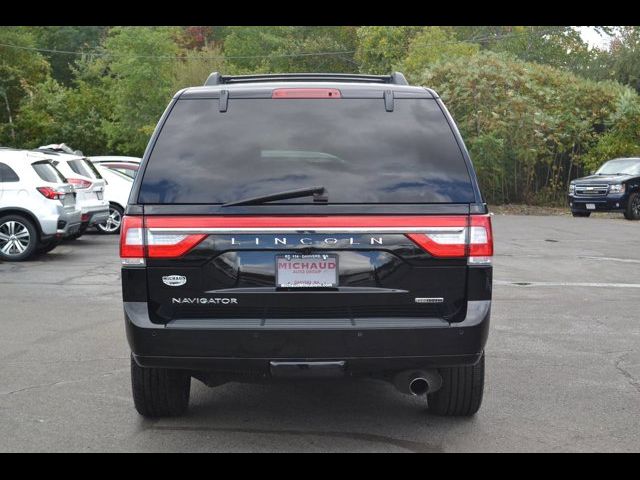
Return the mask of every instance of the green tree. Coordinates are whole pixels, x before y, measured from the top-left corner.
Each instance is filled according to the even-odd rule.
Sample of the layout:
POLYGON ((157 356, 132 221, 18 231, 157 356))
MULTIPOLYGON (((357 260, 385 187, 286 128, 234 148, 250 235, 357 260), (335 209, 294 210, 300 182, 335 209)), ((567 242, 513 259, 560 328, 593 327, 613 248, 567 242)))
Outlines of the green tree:
POLYGON ((185 51, 183 60, 173 63, 175 80, 173 90, 177 91, 186 87, 203 85, 209 74, 216 71, 226 74, 228 70, 221 47, 214 45, 210 45, 198 50, 189 50, 185 51))
POLYGON ((32 95, 24 99, 16 120, 17 144, 22 147, 35 148, 43 144, 58 143, 65 143, 88 154, 95 155, 113 153, 108 147, 108 140, 102 124, 110 116, 111 105, 103 91, 86 81, 77 79, 75 88, 65 87, 54 80, 50 78, 35 87, 32 95))
MULTIPOLYGON (((36 46, 41 49, 68 52, 82 52, 89 53, 95 50, 106 35, 109 27, 97 26, 36 26, 31 28, 36 46)), ((47 59, 51 66, 51 76, 64 86, 71 86, 73 77, 72 67, 79 55, 67 53, 58 53, 43 51, 42 55, 47 59)))
POLYGON ((622 157, 640 156, 640 99, 634 90, 629 88, 621 91, 616 101, 616 109, 607 120, 607 131, 600 135, 595 146, 589 151, 584 160, 585 168, 590 171, 595 170, 604 162, 613 158, 622 157))
POLYGON ((634 26, 619 27, 617 36, 612 40, 606 74, 606 78, 616 80, 635 89, 636 91, 640 91, 640 27, 634 26))
POLYGON ((272 26, 252 27, 228 27, 229 33, 224 38, 224 52, 230 72, 238 74, 246 73, 319 72, 357 72, 357 65, 353 58, 356 40, 354 27, 308 26, 272 26))
POLYGON ((457 57, 467 57, 475 54, 479 51, 480 45, 457 40, 454 31, 450 28, 433 26, 435 27, 425 27, 411 39, 407 55, 401 63, 401 71, 406 74, 411 84, 417 81, 423 74, 426 69, 442 59, 450 60, 457 57))
POLYGON ((23 98, 33 93, 35 85, 47 78, 50 70, 47 62, 38 52, 34 51, 35 45, 35 39, 27 27, 1 27, 0 33, 0 55, 0 143, 14 145, 16 141, 16 130, 14 122, 19 110, 19 106, 23 98))
POLYGON ((109 141, 109 148, 124 154, 142 155, 152 132, 158 120, 173 94, 176 82, 174 65, 180 52, 175 40, 177 33, 177 28, 157 27, 114 27, 110 31, 104 45, 105 58, 99 61, 105 63, 105 68, 108 73, 102 80, 112 106, 112 116, 103 123, 104 130, 109 141))
POLYGON ((585 161, 585 155, 597 141, 598 136, 606 127, 606 121, 617 108, 616 103, 620 90, 618 85, 590 81, 549 66, 518 60, 511 55, 484 52, 472 57, 460 58, 438 63, 426 72, 422 83, 435 89, 449 107, 460 128, 468 146, 485 193, 492 202, 518 202, 537 203, 558 202, 562 199, 568 179, 579 173, 585 161))
POLYGON ((20 111, 16 119, 17 135, 17 143, 20 147, 29 148, 36 148, 40 145, 69 141, 62 138, 62 132, 68 123, 67 118, 67 90, 51 77, 35 86, 31 94, 23 100, 20 111))
POLYGON ((357 29, 357 48, 355 59, 358 63, 360 72, 370 74, 388 74, 397 69, 407 55, 411 41, 423 28, 418 26, 362 26, 357 29))
MULTIPOLYGON (((581 74, 585 73, 597 52, 591 49, 582 38, 578 30, 570 26, 469 26, 467 27, 455 27, 455 31, 459 39, 480 44, 484 50, 509 53, 524 61, 540 63, 568 70, 581 74)), ((609 30, 605 27, 597 27, 604 32, 609 30)))

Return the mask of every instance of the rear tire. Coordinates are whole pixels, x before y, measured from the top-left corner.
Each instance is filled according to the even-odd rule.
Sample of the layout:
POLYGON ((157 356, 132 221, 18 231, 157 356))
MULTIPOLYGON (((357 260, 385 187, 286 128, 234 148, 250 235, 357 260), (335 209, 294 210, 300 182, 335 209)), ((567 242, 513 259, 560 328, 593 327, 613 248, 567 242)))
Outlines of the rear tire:
POLYGON ((185 413, 188 407, 190 392, 191 376, 184 371, 159 368, 142 368, 136 362, 131 356, 131 369, 132 389, 135 408, 141 416, 152 418, 175 416, 179 416, 185 413))
POLYGON ((624 214, 625 218, 629 220, 640 220, 640 193, 634 193, 630 195, 627 205, 627 208, 625 209, 624 214))
POLYGON ((580 212, 572 211, 573 218, 574 217, 590 217, 591 213, 592 212, 580 212))
POLYGON ((442 387, 432 394, 428 394, 428 410, 435 414, 445 416, 473 416, 479 409, 482 402, 484 386, 484 372, 485 356, 483 352, 478 364, 471 366, 442 368, 438 369, 443 379, 442 387))
POLYGON ((32 221, 20 215, 8 215, 0 218, 0 260, 9 261, 23 261, 29 259, 35 254, 38 241, 38 233, 35 226, 32 221))

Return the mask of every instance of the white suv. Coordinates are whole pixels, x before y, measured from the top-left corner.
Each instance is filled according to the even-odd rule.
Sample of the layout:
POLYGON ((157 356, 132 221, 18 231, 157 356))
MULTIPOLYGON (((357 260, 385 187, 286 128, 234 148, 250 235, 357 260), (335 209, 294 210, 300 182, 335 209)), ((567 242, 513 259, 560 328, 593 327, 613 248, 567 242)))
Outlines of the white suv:
POLYGON ((36 254, 50 251, 65 237, 76 234, 81 227, 81 212, 76 203, 76 196, 73 186, 68 184, 64 176, 46 158, 28 151, 3 148, 0 151, 0 261, 20 261, 28 259, 36 254))
POLYGON ((105 197, 109 202, 110 206, 109 219, 105 223, 97 225, 97 228, 100 233, 113 234, 119 233, 123 214, 126 207, 135 176, 139 167, 141 159, 136 157, 116 156, 97 156, 95 157, 88 157, 91 161, 100 172, 106 182, 105 193, 105 197))
POLYGON ((44 148, 37 149, 38 153, 50 159, 53 163, 74 187, 77 194, 77 202, 82 212, 82 224, 79 232, 75 235, 69 237, 76 238, 83 234, 88 228, 107 221, 109 217, 109 202, 104 196, 105 182, 101 175, 91 161, 85 157, 44 148))
POLYGON ((133 179, 117 170, 111 169, 97 164, 96 167, 106 182, 105 191, 105 197, 109 204, 109 217, 106 222, 96 225, 98 232, 108 234, 115 234, 119 233, 122 219, 128 200, 133 183, 133 179))

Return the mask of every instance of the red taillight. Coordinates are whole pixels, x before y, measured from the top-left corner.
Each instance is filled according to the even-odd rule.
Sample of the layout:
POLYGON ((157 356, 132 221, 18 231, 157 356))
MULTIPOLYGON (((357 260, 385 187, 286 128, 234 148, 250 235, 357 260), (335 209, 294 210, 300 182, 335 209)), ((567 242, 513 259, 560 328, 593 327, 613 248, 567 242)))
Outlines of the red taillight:
POLYGON ((461 227, 458 231, 452 232, 440 231, 431 234, 421 233, 406 234, 408 238, 434 257, 446 258, 453 257, 464 257, 466 249, 465 240, 465 227, 461 227))
POLYGON ((311 99, 334 98, 341 98, 341 94, 340 90, 333 88, 282 88, 273 90, 272 94, 272 98, 277 99, 311 99))
POLYGON ((49 199, 55 200, 59 200, 63 198, 66 194, 66 193, 55 189, 51 187, 37 187, 37 190, 44 196, 49 199))
POLYGON ((147 230, 147 254, 148 258, 175 258, 184 255, 202 241, 208 235, 204 234, 188 234, 166 233, 154 233, 147 230))
POLYGON ((477 257, 484 256, 489 257, 493 256, 493 242, 491 216, 487 215, 472 215, 470 225, 469 257, 477 257))
POLYGON ((441 258, 476 257, 491 257, 493 253, 493 243, 491 221, 489 215, 472 215, 467 225, 465 217, 451 217, 458 219, 452 222, 456 224, 441 228, 429 229, 423 233, 411 233, 407 235, 411 240, 433 256, 441 258))
POLYGON ((134 216, 124 216, 121 227, 120 238, 120 258, 145 258, 144 245, 144 239, 143 218, 134 216))
POLYGON ((72 184, 77 189, 86 189, 92 186, 92 182, 83 179, 73 178, 67 178, 68 183, 72 184))
POLYGON ((179 257, 185 254, 203 240, 208 235, 204 234, 187 234, 168 232, 154 232, 145 227, 143 217, 125 216, 122 224, 120 242, 120 258, 174 258, 179 257))

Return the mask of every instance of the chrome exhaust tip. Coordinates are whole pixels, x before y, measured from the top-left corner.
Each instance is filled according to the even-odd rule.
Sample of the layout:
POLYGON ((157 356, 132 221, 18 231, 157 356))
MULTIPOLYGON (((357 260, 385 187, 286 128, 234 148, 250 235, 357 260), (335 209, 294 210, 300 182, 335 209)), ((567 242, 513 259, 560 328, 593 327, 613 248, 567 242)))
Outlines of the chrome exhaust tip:
POLYGON ((395 375, 393 382, 397 389, 403 393, 415 396, 420 396, 435 392, 441 388, 442 384, 442 378, 437 370, 409 370, 400 372, 395 375))
POLYGON ((430 389, 429 384, 426 378, 422 377, 417 377, 410 381, 409 386, 409 390, 413 396, 417 396, 424 395, 428 393, 430 389))

